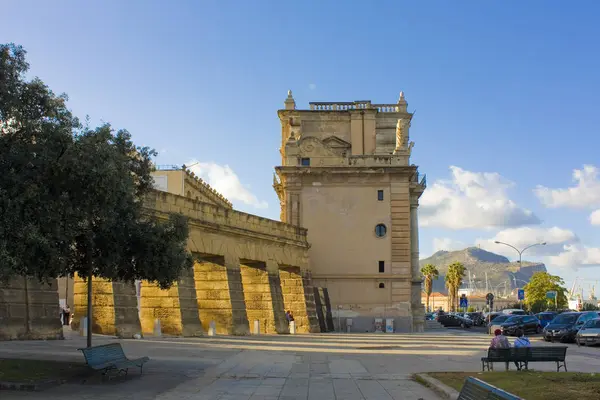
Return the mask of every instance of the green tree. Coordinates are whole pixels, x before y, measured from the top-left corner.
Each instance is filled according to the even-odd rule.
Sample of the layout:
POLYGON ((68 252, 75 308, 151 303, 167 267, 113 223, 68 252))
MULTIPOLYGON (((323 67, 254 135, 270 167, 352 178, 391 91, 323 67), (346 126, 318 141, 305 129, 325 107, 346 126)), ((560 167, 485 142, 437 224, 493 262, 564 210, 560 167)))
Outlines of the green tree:
POLYGON ((433 280, 439 278, 439 272, 436 266, 432 264, 427 264, 421 268, 421 272, 424 277, 424 289, 426 296, 426 306, 428 311, 430 311, 430 296, 432 292, 433 286, 433 280))
POLYGON ((564 286, 564 281, 558 276, 552 275, 546 272, 536 272, 530 279, 528 284, 524 286, 525 296, 525 303, 530 311, 535 313, 549 309, 561 309, 567 307, 568 301, 566 296, 567 290, 564 286), (548 299, 546 296, 546 292, 555 291, 557 294, 556 305, 554 299, 548 299))
POLYGON ((93 277, 130 281, 142 279, 157 283, 166 289, 179 277, 182 270, 191 267, 192 259, 186 248, 188 234, 187 219, 180 215, 172 215, 168 221, 157 221, 143 206, 152 188, 152 156, 156 153, 148 148, 135 146, 126 130, 114 132, 108 124, 93 129, 82 127, 65 107, 66 96, 55 96, 38 78, 26 83, 24 75, 28 68, 23 48, 11 44, 0 46, 0 202, 0 278, 18 275, 41 280, 77 274, 88 279, 88 346, 91 346, 92 308, 91 298, 93 277))
POLYGON ((450 306, 451 311, 456 311, 458 307, 458 291, 462 283, 466 270, 463 264, 459 262, 454 262, 448 266, 448 271, 445 277, 446 286, 448 290, 448 294, 450 306))

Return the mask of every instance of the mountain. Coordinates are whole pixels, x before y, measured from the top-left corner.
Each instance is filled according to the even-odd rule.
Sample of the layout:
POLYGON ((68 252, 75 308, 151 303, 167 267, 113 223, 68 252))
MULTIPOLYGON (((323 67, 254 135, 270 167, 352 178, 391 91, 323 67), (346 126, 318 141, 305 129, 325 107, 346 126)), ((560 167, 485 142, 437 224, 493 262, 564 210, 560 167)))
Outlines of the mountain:
POLYGON ((517 262, 510 262, 506 257, 475 247, 470 247, 465 249, 456 251, 439 251, 427 258, 419 260, 421 267, 427 264, 435 264, 440 272, 440 278, 434 281, 433 290, 446 293, 444 277, 449 265, 455 262, 461 262, 468 271, 464 279, 463 287, 468 287, 470 271, 472 286, 475 290, 483 293, 487 290, 497 292, 509 292, 514 288, 524 286, 535 272, 546 271, 545 264, 523 261, 522 266, 517 262))

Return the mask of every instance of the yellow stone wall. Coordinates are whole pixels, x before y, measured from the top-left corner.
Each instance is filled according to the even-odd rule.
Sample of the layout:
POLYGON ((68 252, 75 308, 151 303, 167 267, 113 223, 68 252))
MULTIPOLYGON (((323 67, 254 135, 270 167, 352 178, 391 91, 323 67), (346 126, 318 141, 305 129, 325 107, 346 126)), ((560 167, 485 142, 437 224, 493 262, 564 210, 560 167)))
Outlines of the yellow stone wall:
MULTIPOLYGON (((111 281, 100 278, 93 278, 92 283, 92 288, 93 320, 92 331, 99 334, 112 335, 116 335, 115 322, 115 314, 113 286, 111 281)), ((87 281, 76 275, 74 278, 74 294, 73 321, 72 326, 75 330, 79 329, 81 318, 87 315, 87 281)))

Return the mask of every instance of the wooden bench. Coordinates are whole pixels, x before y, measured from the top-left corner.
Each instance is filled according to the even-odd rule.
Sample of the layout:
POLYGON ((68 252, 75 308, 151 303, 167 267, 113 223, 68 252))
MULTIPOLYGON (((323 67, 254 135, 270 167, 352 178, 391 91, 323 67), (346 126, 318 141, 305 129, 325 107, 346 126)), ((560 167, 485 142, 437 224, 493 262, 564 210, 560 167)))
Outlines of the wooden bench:
POLYGON ((132 367, 139 367, 141 375, 143 372, 143 364, 150 360, 148 357, 144 357, 131 360, 126 357, 120 343, 111 343, 109 344, 80 349, 83 353, 88 366, 93 369, 102 371, 103 376, 112 371, 116 371, 118 375, 128 373, 128 369, 132 367))
POLYGON ((566 346, 538 346, 536 347, 510 348, 489 348, 487 357, 482 357, 482 371, 489 370, 493 370, 493 362, 504 362, 507 370, 509 370, 509 364, 512 362, 519 364, 519 369, 523 368, 528 369, 529 362, 556 362, 558 373, 562 367, 567 372, 566 361, 566 346))
MULTIPOLYGON (((524 400, 521 398, 505 391, 473 377, 467 377, 459 395, 456 400, 524 400)), ((499 349, 502 350, 509 350, 507 349, 499 349)))

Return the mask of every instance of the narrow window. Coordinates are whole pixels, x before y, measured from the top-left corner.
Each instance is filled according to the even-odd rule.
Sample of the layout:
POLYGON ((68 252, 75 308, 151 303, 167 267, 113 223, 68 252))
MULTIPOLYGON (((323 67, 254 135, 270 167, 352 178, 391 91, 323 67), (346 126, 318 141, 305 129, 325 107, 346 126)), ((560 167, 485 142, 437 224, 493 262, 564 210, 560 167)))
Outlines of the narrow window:
POLYGON ((301 165, 304 166, 310 166, 310 158, 301 158, 301 165))
POLYGON ((382 190, 378 190, 377 193, 377 197, 378 201, 383 201, 384 199, 384 191, 382 190))
POLYGON ((379 288, 385 288, 385 287, 384 283, 379 283, 379 288))
POLYGON ((385 262, 383 261, 379 261, 379 273, 384 273, 385 271, 385 262))

